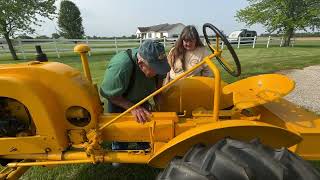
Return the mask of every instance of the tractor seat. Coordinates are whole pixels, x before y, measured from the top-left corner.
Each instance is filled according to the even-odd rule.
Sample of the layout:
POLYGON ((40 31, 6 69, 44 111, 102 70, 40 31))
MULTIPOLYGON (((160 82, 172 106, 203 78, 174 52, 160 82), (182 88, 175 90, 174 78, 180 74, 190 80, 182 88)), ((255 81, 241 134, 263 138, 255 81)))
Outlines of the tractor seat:
POLYGON ((249 108, 264 104, 270 102, 275 101, 291 92, 294 88, 295 84, 293 80, 290 79, 286 76, 278 74, 263 74, 265 75, 260 75, 247 78, 233 83, 225 86, 222 90, 223 94, 233 94, 233 103, 236 109, 240 110, 249 108))
MULTIPOLYGON (((162 100, 160 104, 160 111, 165 112, 176 112, 181 113, 185 112, 185 116, 187 117, 191 116, 193 110, 197 109, 197 108, 201 107, 208 110, 213 109, 214 89, 214 78, 204 77, 188 77, 178 81, 162 93, 162 100)), ((224 109, 233 106, 232 101, 232 94, 221 94, 220 109, 224 109)), ((222 88, 228 84, 222 81, 221 82, 221 86, 222 88)))

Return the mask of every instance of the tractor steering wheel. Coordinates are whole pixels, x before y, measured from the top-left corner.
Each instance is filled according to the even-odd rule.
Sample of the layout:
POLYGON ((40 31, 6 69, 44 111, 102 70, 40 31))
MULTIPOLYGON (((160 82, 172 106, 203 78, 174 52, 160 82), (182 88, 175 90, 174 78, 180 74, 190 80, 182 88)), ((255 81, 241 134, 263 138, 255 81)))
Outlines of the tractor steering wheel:
POLYGON ((204 37, 209 48, 212 52, 212 53, 219 52, 216 56, 216 58, 225 70, 230 74, 235 77, 236 77, 240 76, 241 72, 241 66, 238 57, 233 48, 227 39, 220 30, 213 25, 209 23, 207 23, 203 25, 203 31, 204 37), (221 49, 219 48, 220 44, 219 42, 219 38, 222 40, 231 54, 233 58, 236 68, 233 68, 221 55, 221 49), (208 28, 215 32, 216 36, 216 49, 213 48, 209 40, 209 38, 207 32, 207 28, 208 28))

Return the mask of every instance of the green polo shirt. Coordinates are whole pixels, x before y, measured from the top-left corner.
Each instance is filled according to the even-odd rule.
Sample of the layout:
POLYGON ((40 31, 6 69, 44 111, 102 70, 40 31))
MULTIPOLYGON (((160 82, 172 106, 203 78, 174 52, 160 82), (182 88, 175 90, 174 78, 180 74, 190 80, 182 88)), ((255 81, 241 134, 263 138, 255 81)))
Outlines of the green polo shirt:
POLYGON ((109 63, 104 76, 104 79, 101 85, 101 93, 105 98, 117 96, 122 96, 124 97, 133 103, 137 103, 138 102, 156 90, 156 77, 151 78, 147 78, 143 72, 140 69, 137 63, 137 54, 138 48, 132 50, 132 56, 134 64, 130 59, 126 51, 122 51, 114 56, 109 63), (135 78, 130 78, 132 74, 135 78), (133 74, 133 69, 135 71, 133 74))

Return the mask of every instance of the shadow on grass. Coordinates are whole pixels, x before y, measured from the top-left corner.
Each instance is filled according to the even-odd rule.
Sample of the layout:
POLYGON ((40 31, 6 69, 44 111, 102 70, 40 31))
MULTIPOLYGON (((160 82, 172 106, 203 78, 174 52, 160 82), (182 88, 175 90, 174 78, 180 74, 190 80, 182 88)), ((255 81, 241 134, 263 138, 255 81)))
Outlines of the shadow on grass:
POLYGON ((100 164, 94 165, 90 164, 90 165, 83 166, 81 170, 73 177, 76 179, 126 179, 130 180, 139 179, 139 180, 146 179, 146 180, 151 179, 155 179, 158 174, 160 170, 146 165, 126 164, 122 164, 122 165, 118 167, 114 167, 110 164, 100 164))
POLYGON ((147 165, 127 164, 123 164, 118 167, 114 167, 110 164, 79 164, 75 165, 62 165, 54 167, 33 167, 24 174, 19 180, 40 180, 44 179, 49 180, 62 180, 66 179, 75 180, 106 180, 110 179, 115 180, 115 179, 128 180, 144 180, 155 179, 161 170, 159 169, 153 168, 147 165))
MULTIPOLYGON (((78 166, 77 170, 70 173, 71 176, 65 178, 72 179, 81 179, 85 180, 92 179, 107 179, 136 180, 134 179, 140 180, 144 180, 155 179, 158 174, 159 174, 161 170, 142 164, 121 164, 121 165, 117 167, 111 166, 113 165, 109 163, 107 164, 85 164, 78 166)), ((111 149, 111 142, 103 142, 102 147, 105 149, 111 149)))
POLYGON ((317 169, 320 173, 320 161, 308 161, 316 168, 317 168, 317 169))
POLYGON ((317 44, 307 44, 303 45, 296 45, 293 47, 306 48, 320 48, 320 43, 319 45, 317 44))

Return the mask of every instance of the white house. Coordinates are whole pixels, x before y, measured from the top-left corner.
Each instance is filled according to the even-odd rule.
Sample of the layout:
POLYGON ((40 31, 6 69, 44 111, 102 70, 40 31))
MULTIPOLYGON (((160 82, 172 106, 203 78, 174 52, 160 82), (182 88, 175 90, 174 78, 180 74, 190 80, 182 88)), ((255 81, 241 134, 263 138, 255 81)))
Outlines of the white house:
POLYGON ((146 27, 138 27, 136 33, 137 38, 141 38, 145 39, 152 38, 174 37, 178 37, 185 26, 185 25, 181 23, 171 24, 165 23, 167 24, 162 24, 146 27))

